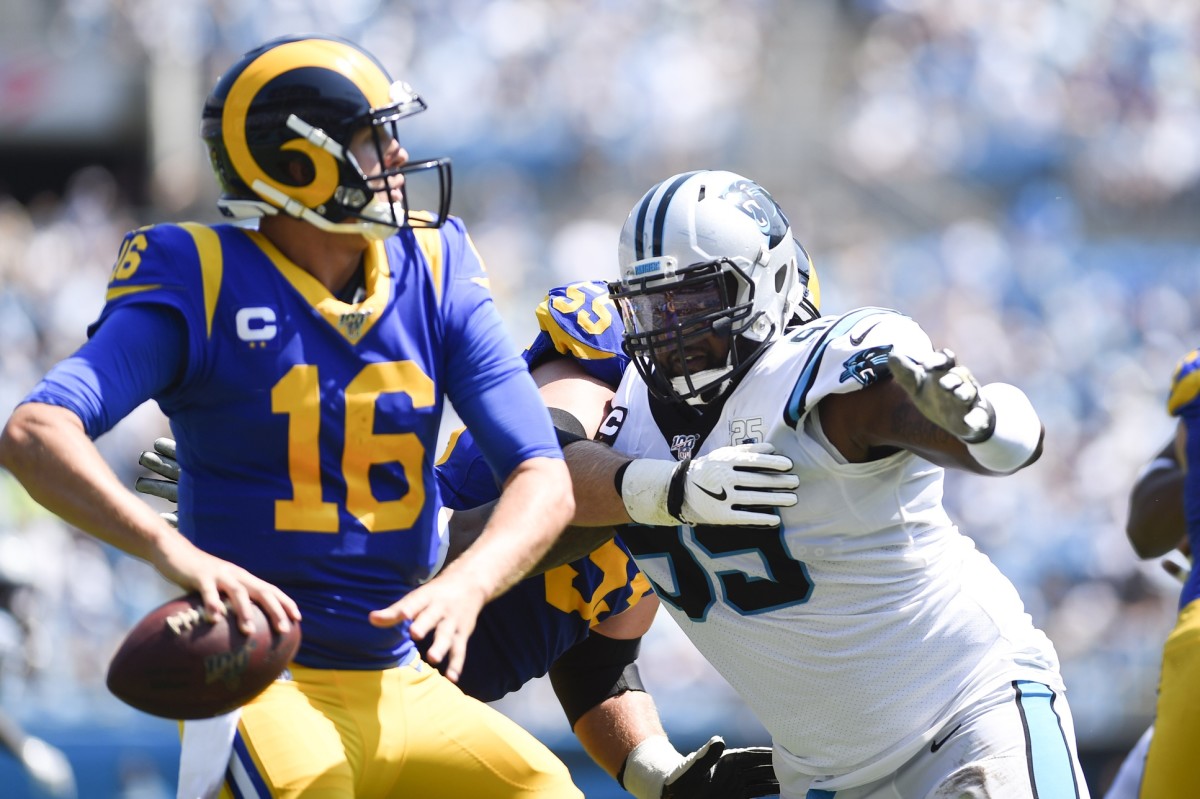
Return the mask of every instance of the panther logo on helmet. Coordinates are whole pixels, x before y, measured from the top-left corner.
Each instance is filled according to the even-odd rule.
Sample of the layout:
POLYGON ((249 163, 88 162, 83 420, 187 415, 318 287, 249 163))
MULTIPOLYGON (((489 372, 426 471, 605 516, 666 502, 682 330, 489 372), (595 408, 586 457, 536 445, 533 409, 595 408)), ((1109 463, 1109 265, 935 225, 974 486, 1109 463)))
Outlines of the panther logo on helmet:
POLYGON ((746 180, 736 182, 728 188, 722 197, 754 220, 762 233, 768 237, 768 247, 772 249, 780 243, 790 228, 789 222, 774 199, 758 184, 746 180))

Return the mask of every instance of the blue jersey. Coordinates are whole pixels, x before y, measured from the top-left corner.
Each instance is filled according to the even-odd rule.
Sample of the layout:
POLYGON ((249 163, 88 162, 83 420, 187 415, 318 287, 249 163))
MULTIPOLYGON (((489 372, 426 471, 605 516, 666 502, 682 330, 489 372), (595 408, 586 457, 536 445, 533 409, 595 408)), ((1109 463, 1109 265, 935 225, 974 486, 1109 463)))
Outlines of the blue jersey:
MULTIPOLYGON (((1171 390, 1168 400, 1168 410, 1170 414, 1179 418, 1186 431, 1185 448, 1185 463, 1194 464, 1200 462, 1200 348, 1191 351, 1178 362, 1173 375, 1171 390)), ((1183 493, 1187 538, 1194 561, 1200 552, 1200 469, 1185 469, 1183 493)), ((1192 568, 1180 596, 1179 607, 1183 609, 1200 597, 1200 568, 1192 568)))
MULTIPOLYGON (((637 604, 652 589, 621 542, 614 539, 582 559, 525 580, 485 607, 468 645, 468 657, 458 685, 470 695, 490 702, 547 673, 557 658, 586 637, 594 625, 637 604)), ((551 290, 536 310, 541 330, 524 357, 532 368, 554 356, 574 357, 589 374, 615 387, 629 359, 621 350, 622 324, 603 282, 577 283, 551 290)), ((482 457, 469 431, 455 434, 436 472, 447 507, 458 509, 472 508, 498 498, 497 481, 482 457)))
MULTIPOLYGON (((201 548, 280 586, 297 601, 303 615, 303 644, 296 661, 306 666, 377 669, 407 658, 414 648, 405 627, 378 629, 368 623, 368 612, 390 605, 431 574, 438 550, 436 516, 440 502, 432 462, 446 393, 457 406, 477 406, 477 397, 515 378, 533 382, 502 331, 489 295, 484 270, 461 223, 453 219, 441 230, 404 230, 384 242, 372 242, 364 257, 365 299, 353 305, 336 299, 314 278, 289 261, 260 233, 233 226, 161 225, 132 232, 126 238, 109 286, 106 306, 90 334, 130 303, 169 307, 186 326, 186 354, 178 379, 154 398, 170 419, 182 470, 178 502, 182 531, 201 548)), ((486 447, 492 468, 503 475, 529 456, 561 456, 549 429, 532 416, 524 439, 486 447)))

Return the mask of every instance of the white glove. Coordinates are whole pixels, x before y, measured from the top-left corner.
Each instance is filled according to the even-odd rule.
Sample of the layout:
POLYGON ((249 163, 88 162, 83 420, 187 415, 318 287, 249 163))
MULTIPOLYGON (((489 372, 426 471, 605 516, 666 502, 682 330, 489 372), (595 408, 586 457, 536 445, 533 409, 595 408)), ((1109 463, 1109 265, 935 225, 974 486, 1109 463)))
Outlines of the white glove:
POLYGON ((946 348, 918 360, 906 355, 888 354, 888 364, 894 378, 909 395, 920 412, 931 421, 967 443, 978 443, 991 437, 996 425, 996 413, 990 402, 980 391, 980 384, 965 366, 957 366, 954 353, 946 348))
POLYGON ((72 766, 61 750, 34 736, 29 736, 24 739, 19 755, 22 763, 30 777, 34 780, 45 795, 61 799, 74 799, 76 795, 76 785, 72 766))
POLYGON ((622 787, 639 799, 750 799, 777 795, 780 787, 772 766, 772 749, 768 747, 728 749, 722 737, 714 736, 694 752, 685 757, 677 752, 665 737, 653 736, 641 742, 627 757, 618 779, 622 787))
POLYGON ((775 508, 794 506, 798 500, 794 492, 800 483, 798 477, 790 472, 792 461, 785 456, 776 454, 773 444, 763 442, 722 447, 704 456, 679 462, 649 459, 635 459, 625 469, 619 490, 630 518, 637 523, 656 526, 699 525, 732 525, 777 526, 781 523, 775 508))

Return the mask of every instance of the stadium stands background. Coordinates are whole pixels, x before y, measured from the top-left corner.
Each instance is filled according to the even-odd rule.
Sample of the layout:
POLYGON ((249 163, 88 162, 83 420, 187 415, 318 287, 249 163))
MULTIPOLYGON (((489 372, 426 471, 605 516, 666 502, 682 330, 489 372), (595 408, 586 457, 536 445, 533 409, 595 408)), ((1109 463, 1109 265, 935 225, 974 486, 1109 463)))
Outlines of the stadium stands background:
MULTIPOLYGON (((910 314, 985 379, 1014 381, 1030 392, 1048 427, 1044 457, 1033 468, 1002 481, 952 474, 948 491, 952 515, 1017 584, 1033 617, 1058 647, 1094 796, 1152 715, 1161 644, 1173 620, 1178 585, 1131 553, 1123 532, 1128 492, 1137 470, 1171 435, 1164 402, 1172 365, 1198 341, 1197 182, 1200 175, 1200 8, 1188 0, 514 0, 374 0, 225 2, 221 0, 0 0, 0 410, 6 416, 49 364, 78 347, 100 304, 123 231, 157 221, 215 221, 214 188, 197 134, 199 108, 219 69, 262 40, 285 33, 332 32, 361 42, 427 98, 431 111, 404 124, 413 157, 451 155, 455 166, 454 212, 466 219, 491 273, 496 300, 518 343, 533 333, 532 308, 548 286, 574 279, 613 276, 617 233, 631 204, 657 179, 691 167, 730 168, 756 178, 780 200, 818 267, 826 312, 879 304, 910 314)), ((106 661, 130 623, 175 591, 146 567, 55 521, 4 474, 0 490, 0 706, 71 756, 85 797, 173 797, 174 727, 128 710, 103 689, 106 661)), ((643 646, 643 675, 681 747, 720 731, 736 744, 763 743, 762 727, 665 618, 643 646)), ((548 686, 540 680, 499 705, 564 754, 590 799, 624 795, 581 756, 548 686)), ((156 408, 146 405, 98 443, 129 486, 137 475, 136 455, 167 428, 156 408)), ((4 796, 31 796, 12 760, 0 757, 4 796)))

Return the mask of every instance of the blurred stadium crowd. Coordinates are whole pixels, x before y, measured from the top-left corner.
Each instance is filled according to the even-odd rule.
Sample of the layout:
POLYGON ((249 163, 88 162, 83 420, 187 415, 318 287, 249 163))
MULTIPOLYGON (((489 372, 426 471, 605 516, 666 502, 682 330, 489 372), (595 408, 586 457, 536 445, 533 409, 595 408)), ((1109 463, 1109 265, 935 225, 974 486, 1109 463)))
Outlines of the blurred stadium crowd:
MULTIPOLYGON (((284 32, 329 32, 356 39, 417 87, 432 109, 412 122, 414 157, 451 154, 456 168, 454 211, 466 219, 491 272, 496 299, 518 343, 533 334, 533 306, 547 287, 571 279, 612 276, 617 232, 635 198, 660 177, 691 167, 731 168, 756 178, 780 200, 818 267, 826 312, 879 304, 909 313, 984 379, 1016 382, 1031 395, 1047 426, 1045 454, 1037 465, 1003 481, 952 474, 947 491, 954 518, 1018 585, 1030 612, 1059 648, 1083 750, 1118 753, 1141 733, 1152 711, 1161 645, 1173 619, 1177 586, 1152 563, 1138 563, 1124 537, 1126 502, 1135 473, 1171 434, 1164 400, 1174 361, 1193 346, 1200 326, 1200 233, 1195 224, 1200 176, 1200 7, 1190 0, 855 0, 811 4, 784 0, 413 0, 389 2, 70 0, 0 9, 0 100, 12 94, 24 53, 67 60, 86 52, 145 72, 146 136, 132 139, 141 170, 74 151, 70 172, 49 186, 35 166, 47 153, 0 111, 0 327, 0 410, 6 415, 48 365, 77 347, 101 306, 109 269, 124 230, 184 217, 214 221, 213 191, 196 134, 199 104, 219 68, 253 45, 284 32)), ((174 592, 145 565, 117 555, 47 517, 7 478, 0 480, 0 703, 19 717, 91 722, 128 713, 102 687, 108 658, 131 621, 174 592)), ((681 636, 664 621, 644 646, 644 674, 671 731, 753 741, 759 728, 681 636)), ((156 409, 146 406, 98 443, 132 487, 137 453, 167 429, 156 409)), ((535 684, 501 706, 541 736, 570 735, 549 689, 535 684)))

